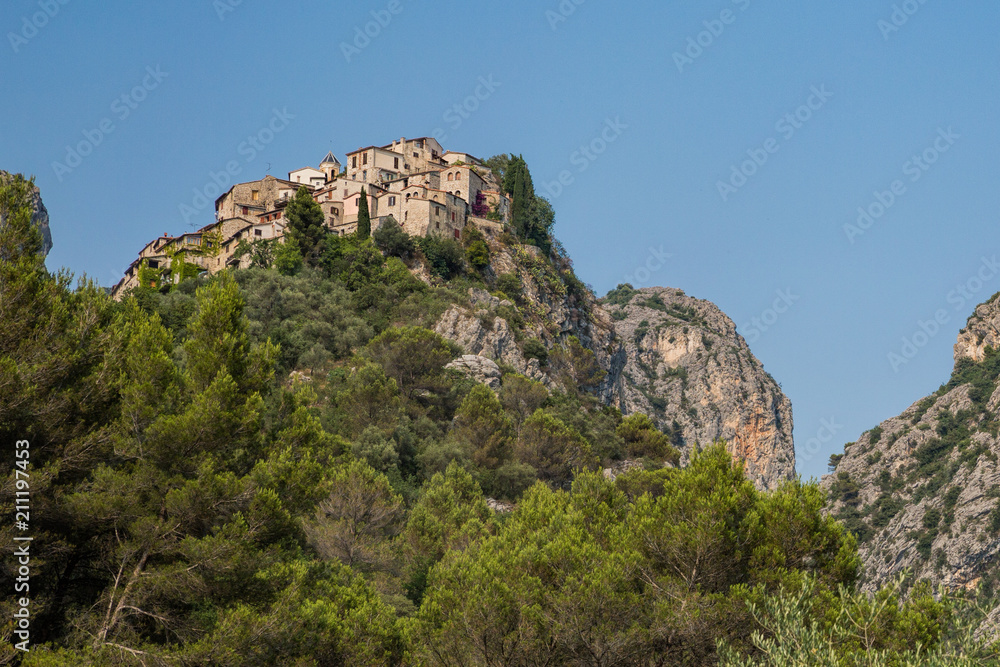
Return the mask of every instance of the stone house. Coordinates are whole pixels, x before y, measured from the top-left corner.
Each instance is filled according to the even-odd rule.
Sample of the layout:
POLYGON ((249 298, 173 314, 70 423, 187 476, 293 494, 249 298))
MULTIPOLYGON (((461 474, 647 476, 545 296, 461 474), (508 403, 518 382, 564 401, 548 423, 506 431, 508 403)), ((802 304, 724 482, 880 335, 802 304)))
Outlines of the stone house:
POLYGON ((303 184, 312 191, 312 185, 297 183, 268 175, 262 180, 236 184, 216 200, 215 207, 217 220, 240 218, 251 224, 257 222, 260 215, 274 208, 279 201, 290 199, 303 184))

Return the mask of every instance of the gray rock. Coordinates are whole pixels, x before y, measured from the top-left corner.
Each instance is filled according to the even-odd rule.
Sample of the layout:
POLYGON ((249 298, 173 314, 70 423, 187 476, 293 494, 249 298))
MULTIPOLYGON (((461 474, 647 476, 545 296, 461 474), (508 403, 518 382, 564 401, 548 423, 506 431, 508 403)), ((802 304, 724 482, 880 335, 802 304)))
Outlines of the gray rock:
POLYGON ((502 371, 493 360, 477 355, 463 355, 444 366, 448 369, 459 370, 478 382, 484 384, 495 391, 499 390, 501 386, 502 371))

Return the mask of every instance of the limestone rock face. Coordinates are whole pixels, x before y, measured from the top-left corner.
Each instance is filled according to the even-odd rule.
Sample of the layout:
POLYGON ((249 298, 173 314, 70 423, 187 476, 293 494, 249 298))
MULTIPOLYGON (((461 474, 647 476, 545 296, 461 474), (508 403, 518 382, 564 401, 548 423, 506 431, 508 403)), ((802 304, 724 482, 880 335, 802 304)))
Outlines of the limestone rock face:
POLYGON ((829 510, 858 535, 866 586, 871 591, 896 576, 902 570, 909 567, 917 579, 925 578, 953 589, 970 589, 980 584, 995 592, 1000 578, 1000 464, 1000 390, 997 386, 998 359, 987 351, 1000 343, 1000 302, 993 300, 977 307, 954 347, 956 370, 951 381, 898 416, 885 421, 849 444, 841 458, 833 458, 834 472, 824 477, 821 484, 831 493, 829 510))
MULTIPOLYGON (((555 389, 566 380, 566 369, 550 359, 547 365, 525 355, 525 341, 536 340, 552 353, 573 338, 592 353, 604 376, 592 391, 601 402, 618 407, 626 415, 639 412, 649 415, 673 440, 685 457, 696 444, 707 445, 724 438, 731 452, 745 462, 747 475, 760 489, 769 489, 794 476, 791 405, 772 377, 766 373, 730 320, 712 303, 691 298, 676 289, 659 288, 633 290, 630 298, 610 303, 597 301, 589 292, 562 290, 533 253, 494 243, 489 270, 495 276, 516 276, 523 289, 514 302, 475 288, 470 289, 468 303, 450 307, 437 322, 436 332, 460 345, 466 354, 484 357, 555 389)), ((491 377, 481 381, 493 386, 491 377)))
POLYGON ((761 489, 771 489, 794 476, 793 420, 790 401, 752 353, 730 318, 710 302, 689 297, 679 290, 659 287, 646 288, 605 300, 603 307, 614 321, 615 340, 622 346, 624 361, 620 369, 610 369, 607 401, 626 413, 645 412, 680 443, 684 455, 697 443, 704 445, 724 439, 731 453, 745 462, 746 475, 761 489))
MULTIPOLYGON (((52 241, 48 214, 41 197, 39 189, 35 186, 33 194, 33 209, 32 221, 39 229, 43 238, 43 247, 42 251, 43 255, 47 255, 53 246, 52 241)), ((0 182, 4 182, 13 176, 9 173, 0 169, 0 182)), ((0 216, 0 225, 4 224, 4 220, 0 216)))

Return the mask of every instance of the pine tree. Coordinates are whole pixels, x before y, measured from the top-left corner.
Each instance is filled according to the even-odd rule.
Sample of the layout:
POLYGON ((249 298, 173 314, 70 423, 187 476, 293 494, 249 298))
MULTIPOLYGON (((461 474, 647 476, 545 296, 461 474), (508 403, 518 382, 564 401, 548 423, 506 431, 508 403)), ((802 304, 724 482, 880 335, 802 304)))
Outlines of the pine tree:
POLYGON ((362 186, 362 190, 360 194, 357 232, 360 239, 368 239, 371 234, 371 222, 368 203, 367 190, 367 186, 362 186))

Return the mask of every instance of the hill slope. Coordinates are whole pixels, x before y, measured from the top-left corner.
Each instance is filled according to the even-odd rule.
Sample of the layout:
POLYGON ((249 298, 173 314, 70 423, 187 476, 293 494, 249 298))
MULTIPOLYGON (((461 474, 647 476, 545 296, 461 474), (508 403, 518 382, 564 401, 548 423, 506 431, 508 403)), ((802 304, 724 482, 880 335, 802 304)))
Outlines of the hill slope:
POLYGON ((994 594, 1000 571, 996 563, 1000 548, 1000 437, 1000 390, 996 384, 1000 371, 1000 356, 993 348, 1000 336, 1000 302, 996 297, 978 307, 959 336, 954 349, 955 365, 951 379, 933 394, 911 406, 899 416, 885 421, 846 447, 843 456, 831 459, 836 471, 822 480, 831 495, 831 510, 858 535, 869 588, 873 590, 907 567, 918 577, 956 589, 984 585, 986 596, 994 594))

